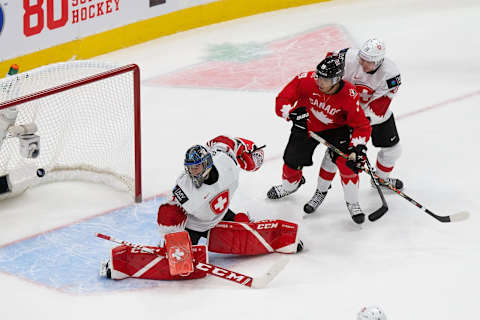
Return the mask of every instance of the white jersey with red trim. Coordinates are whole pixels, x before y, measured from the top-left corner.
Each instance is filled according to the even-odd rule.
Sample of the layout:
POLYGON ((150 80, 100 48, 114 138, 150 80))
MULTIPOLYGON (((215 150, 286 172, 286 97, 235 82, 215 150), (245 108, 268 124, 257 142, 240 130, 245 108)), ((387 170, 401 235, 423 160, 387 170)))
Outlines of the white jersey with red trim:
POLYGON ((395 95, 401 83, 400 73, 394 62, 385 57, 382 64, 373 74, 364 72, 358 60, 358 54, 359 50, 351 48, 347 50, 345 57, 345 74, 343 79, 349 81, 355 86, 360 98, 360 103, 367 117, 370 118, 371 125, 379 124, 389 119, 392 113, 389 106, 391 101, 395 95))
POLYGON ((197 189, 191 179, 186 173, 182 174, 177 180, 177 184, 173 191, 173 196, 187 214, 186 228, 201 232, 206 231, 212 228, 221 221, 227 211, 234 193, 238 187, 239 173, 240 169, 231 157, 223 152, 218 152, 212 151, 213 164, 218 172, 218 181, 211 185, 204 183, 197 189))

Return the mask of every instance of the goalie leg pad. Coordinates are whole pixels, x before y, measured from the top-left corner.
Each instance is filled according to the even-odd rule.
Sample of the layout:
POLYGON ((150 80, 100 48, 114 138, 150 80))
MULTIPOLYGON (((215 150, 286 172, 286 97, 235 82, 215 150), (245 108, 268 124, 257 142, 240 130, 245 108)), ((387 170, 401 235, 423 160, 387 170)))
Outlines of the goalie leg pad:
POLYGON ((288 253, 296 253, 298 238, 297 237, 298 225, 294 223, 282 220, 263 220, 261 221, 248 223, 230 222, 222 221, 210 230, 208 241, 208 250, 212 252, 228 254, 255 255, 277 252, 288 253))
MULTIPOLYGON (((207 272, 196 269, 188 275, 184 276, 170 274, 169 263, 166 257, 166 249, 161 247, 154 247, 148 246, 147 248, 156 250, 159 255, 143 252, 138 248, 122 245, 112 248, 109 266, 111 269, 111 278, 118 280, 130 277, 137 278, 159 280, 175 280, 194 279, 206 277, 207 272)), ((207 252, 205 246, 192 246, 193 261, 198 262, 207 263, 207 252)))

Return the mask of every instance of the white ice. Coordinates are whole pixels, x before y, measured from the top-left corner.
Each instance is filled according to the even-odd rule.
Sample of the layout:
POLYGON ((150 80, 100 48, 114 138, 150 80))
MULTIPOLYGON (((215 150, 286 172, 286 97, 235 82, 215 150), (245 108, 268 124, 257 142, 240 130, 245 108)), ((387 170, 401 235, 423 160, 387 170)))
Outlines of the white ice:
MULTIPOLYGON (((265 289, 253 290, 213 277, 193 281, 163 282, 152 288, 83 295, 68 294, 4 273, 0 273, 0 320, 25 319, 265 319, 354 319, 361 306, 374 304, 382 306, 390 319, 475 319, 478 315, 480 279, 480 195, 478 191, 480 145, 477 139, 480 115, 480 36, 480 3, 475 0, 367 0, 361 1, 339 0, 258 15, 184 32, 98 57, 103 60, 141 65, 143 80, 201 62, 208 44, 266 42, 300 33, 328 24, 338 24, 344 27, 357 44, 371 36, 385 38, 389 55, 401 69, 403 84, 393 104, 404 152, 394 173, 406 183, 405 192, 437 214, 444 215, 463 210, 472 212, 469 220, 454 224, 442 224, 395 194, 386 195, 390 210, 381 220, 358 227, 352 223, 345 206, 338 176, 324 204, 315 214, 303 218, 303 205, 314 192, 319 164, 324 148, 318 147, 315 166, 303 170, 308 182, 295 195, 275 203, 265 200, 266 191, 281 178, 281 156, 289 134, 289 125, 273 113, 276 91, 261 92, 203 89, 186 89, 142 86, 142 125, 144 198, 168 192, 181 169, 184 151, 192 144, 201 143, 218 134, 244 136, 266 145, 267 162, 258 173, 244 173, 233 209, 249 209, 255 218, 276 217, 300 222, 305 251, 293 256, 283 272, 265 289), (254 209, 247 206, 255 201, 262 204, 254 209)), ((73 182, 47 185, 30 190, 20 197, 0 203, 0 246, 89 218, 132 203, 128 195, 100 186, 73 182)), ((217 259, 216 263, 247 274, 260 275, 278 256, 273 255, 253 258, 217 259)), ((367 177, 362 175, 361 202, 366 211, 376 209, 379 197, 370 189, 367 177)), ((375 151, 370 147, 369 157, 375 159, 375 151)), ((271 70, 272 78, 281 70, 271 70)), ((152 208, 152 223, 156 217, 152 208)))

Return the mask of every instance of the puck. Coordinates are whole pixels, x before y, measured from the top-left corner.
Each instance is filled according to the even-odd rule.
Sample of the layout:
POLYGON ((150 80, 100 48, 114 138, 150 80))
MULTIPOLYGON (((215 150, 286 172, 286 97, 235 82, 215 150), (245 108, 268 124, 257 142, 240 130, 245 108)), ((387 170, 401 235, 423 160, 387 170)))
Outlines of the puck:
POLYGON ((42 168, 38 168, 36 172, 38 177, 43 177, 45 174, 45 170, 42 168))

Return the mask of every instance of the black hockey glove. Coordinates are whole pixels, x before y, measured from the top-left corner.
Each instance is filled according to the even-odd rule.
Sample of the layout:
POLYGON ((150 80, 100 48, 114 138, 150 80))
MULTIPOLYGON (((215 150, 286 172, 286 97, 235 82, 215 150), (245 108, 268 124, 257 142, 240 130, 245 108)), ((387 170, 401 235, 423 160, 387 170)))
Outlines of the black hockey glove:
POLYGON ((360 144, 354 147, 352 146, 349 147, 348 152, 349 159, 346 161, 346 165, 356 173, 359 173, 363 169, 365 162, 367 147, 364 145, 360 144))
POLYGON ((309 115, 306 109, 306 107, 300 107, 295 109, 289 113, 289 118, 297 128, 306 130, 307 132, 307 121, 309 117, 309 115))

